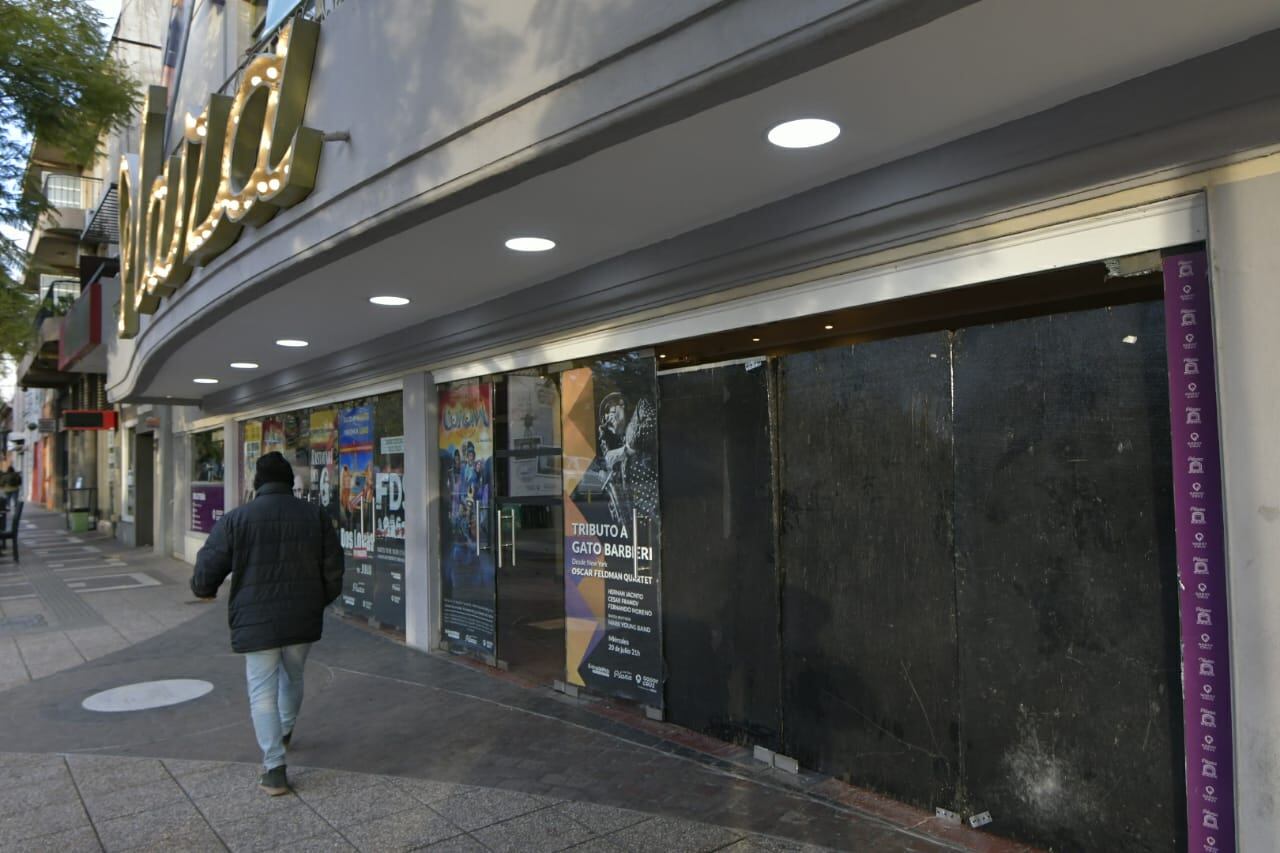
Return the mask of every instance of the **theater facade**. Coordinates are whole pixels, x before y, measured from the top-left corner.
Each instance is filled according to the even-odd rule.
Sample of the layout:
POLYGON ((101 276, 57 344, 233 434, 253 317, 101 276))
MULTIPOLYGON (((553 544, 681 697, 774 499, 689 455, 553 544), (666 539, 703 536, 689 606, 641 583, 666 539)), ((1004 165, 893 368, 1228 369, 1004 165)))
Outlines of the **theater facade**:
POLYGON ((303 3, 246 30, 231 1, 197 7, 188 22, 180 77, 147 93, 137 149, 119 163, 120 296, 106 392, 122 412, 126 517, 162 550, 190 561, 222 513, 250 499, 255 459, 278 450, 294 464, 296 495, 328 508, 348 558, 339 611, 423 652, 460 654, 544 688, 624 706, 925 807, 994 816, 988 831, 1054 849, 1255 850, 1280 833, 1270 794, 1280 782, 1277 750, 1280 563, 1277 336, 1280 199, 1280 10, 1269 2, 1023 4, 1001 0, 778 3, 487 3, 468 10, 398 0, 303 3))

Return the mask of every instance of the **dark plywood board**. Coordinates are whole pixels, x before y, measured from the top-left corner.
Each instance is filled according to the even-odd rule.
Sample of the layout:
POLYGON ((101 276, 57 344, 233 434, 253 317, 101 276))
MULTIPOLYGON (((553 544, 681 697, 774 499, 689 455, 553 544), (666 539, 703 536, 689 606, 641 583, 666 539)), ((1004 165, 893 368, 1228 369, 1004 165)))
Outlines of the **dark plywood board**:
POLYGON ((1150 302, 963 329, 955 337, 957 591, 963 711, 965 793, 972 808, 992 811, 997 832, 1065 850, 1173 850, 1185 846, 1177 613, 1168 413, 1162 305, 1150 302))
POLYGON ((758 363, 751 367, 739 364, 661 377, 660 469, 663 520, 663 628, 667 661, 666 712, 672 722, 728 740, 777 748, 780 744, 779 621, 778 581, 775 562, 768 364, 758 363))
POLYGON ((779 437, 781 462, 785 750, 803 764, 926 807, 952 803, 959 774, 959 750, 952 526, 951 382, 948 332, 939 332, 783 357, 780 363, 779 437))

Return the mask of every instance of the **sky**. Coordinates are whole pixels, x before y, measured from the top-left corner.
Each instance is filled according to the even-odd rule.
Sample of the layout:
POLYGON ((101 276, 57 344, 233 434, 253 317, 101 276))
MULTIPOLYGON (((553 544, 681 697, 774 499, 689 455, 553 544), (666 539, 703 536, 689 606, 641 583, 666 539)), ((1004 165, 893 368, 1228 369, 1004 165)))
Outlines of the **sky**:
MULTIPOLYGON (((96 8, 103 15, 105 32, 108 37, 114 30, 114 26, 120 12, 122 0, 89 0, 90 5, 96 8)), ((15 389, 14 367, 7 359, 0 357, 0 399, 11 400, 15 389)), ((19 231, 6 227, 0 227, 0 238, 13 240, 25 247, 27 235, 25 231, 19 231)))

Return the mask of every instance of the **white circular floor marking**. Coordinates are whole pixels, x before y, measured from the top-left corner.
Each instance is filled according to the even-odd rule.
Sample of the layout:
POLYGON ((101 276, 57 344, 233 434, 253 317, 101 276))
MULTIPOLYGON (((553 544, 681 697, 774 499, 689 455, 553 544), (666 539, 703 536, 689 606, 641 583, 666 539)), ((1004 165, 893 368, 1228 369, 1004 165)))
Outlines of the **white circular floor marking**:
POLYGON ((208 681, 189 679, 172 679, 131 684, 114 688, 91 695, 82 702, 82 707, 87 710, 101 712, 119 712, 143 710, 179 704, 198 698, 212 691, 214 686, 208 681))

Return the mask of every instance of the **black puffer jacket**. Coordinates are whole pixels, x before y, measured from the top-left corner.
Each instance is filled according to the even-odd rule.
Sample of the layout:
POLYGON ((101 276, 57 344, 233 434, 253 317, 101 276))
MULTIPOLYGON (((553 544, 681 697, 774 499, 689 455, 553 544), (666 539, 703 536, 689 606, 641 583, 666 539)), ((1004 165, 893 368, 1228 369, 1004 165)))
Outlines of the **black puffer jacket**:
POLYGON ((232 577, 228 611, 233 651, 242 653, 320 640, 324 607, 341 593, 345 557, 333 525, 324 509, 294 497, 288 484, 268 483, 259 488, 253 501, 224 515, 217 523, 198 555, 190 588, 197 597, 212 597, 229 573, 232 577))

